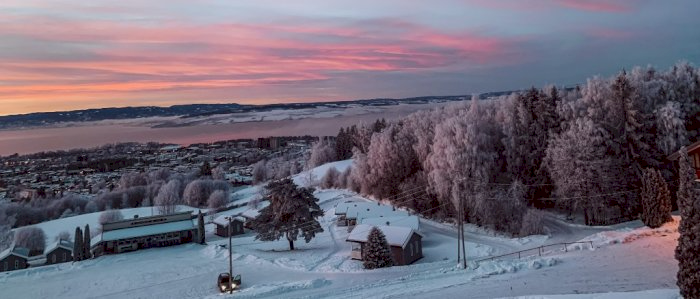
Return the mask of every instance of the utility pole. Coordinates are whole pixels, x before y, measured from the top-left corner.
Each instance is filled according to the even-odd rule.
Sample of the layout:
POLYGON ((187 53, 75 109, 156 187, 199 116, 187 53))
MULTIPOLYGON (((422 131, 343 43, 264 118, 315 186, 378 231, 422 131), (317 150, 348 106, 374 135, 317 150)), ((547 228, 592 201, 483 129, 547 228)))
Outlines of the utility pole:
POLYGON ((466 269, 467 262, 466 251, 466 243, 464 237, 464 221, 465 215, 464 210, 463 197, 460 196, 460 210, 461 218, 460 216, 461 230, 460 234, 462 245, 463 266, 464 269, 466 269))
POLYGON ((234 278, 232 268, 232 234, 231 229, 233 216, 226 217, 229 223, 228 224, 229 246, 229 291, 231 295, 233 292, 233 287, 232 283, 234 278))

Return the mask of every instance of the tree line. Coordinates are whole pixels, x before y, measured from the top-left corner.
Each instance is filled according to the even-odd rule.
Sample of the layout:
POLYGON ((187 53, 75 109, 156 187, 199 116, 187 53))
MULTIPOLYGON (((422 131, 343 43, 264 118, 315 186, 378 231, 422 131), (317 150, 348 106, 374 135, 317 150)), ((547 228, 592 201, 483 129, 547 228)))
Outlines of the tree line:
POLYGON ((697 140, 700 123, 700 77, 697 69, 686 63, 680 63, 665 71, 658 71, 651 67, 637 67, 608 78, 594 77, 576 88, 562 89, 552 86, 537 88, 485 100, 478 99, 414 113, 396 121, 361 125, 342 129, 334 141, 318 142, 310 156, 323 157, 309 162, 345 159, 351 156, 355 159, 350 179, 340 180, 337 172, 334 186, 348 187, 366 195, 389 201, 400 194, 413 194, 413 199, 399 204, 415 211, 426 210, 444 203, 452 203, 431 211, 429 216, 440 218, 454 217, 459 203, 463 203, 465 221, 519 235, 523 226, 539 231, 541 216, 532 207, 556 207, 573 214, 582 214, 587 224, 601 224, 635 218, 642 212, 642 192, 645 169, 657 170, 663 181, 675 181, 678 171, 665 159, 668 155, 697 140))

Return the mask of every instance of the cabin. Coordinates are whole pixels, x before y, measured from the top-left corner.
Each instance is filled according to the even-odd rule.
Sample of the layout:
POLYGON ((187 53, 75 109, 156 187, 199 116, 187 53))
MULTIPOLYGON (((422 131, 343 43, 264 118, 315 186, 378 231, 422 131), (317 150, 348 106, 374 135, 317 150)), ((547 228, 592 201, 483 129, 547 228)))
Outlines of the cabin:
POLYGON ((46 265, 68 262, 73 261, 72 251, 73 249, 73 243, 67 240, 60 240, 53 243, 45 249, 44 254, 46 261, 46 265))
MULTIPOLYGON (((700 180, 700 141, 698 141, 686 147, 686 148, 692 166, 695 170, 696 176, 696 180, 700 180)), ((672 154, 668 156, 668 160, 672 161, 676 164, 680 157, 680 151, 672 154)))
POLYGON ((240 216, 231 216, 221 215, 213 220, 213 222, 216 226, 215 234, 222 237, 226 237, 244 234, 244 226, 246 219, 240 216), (233 217, 229 223, 228 217, 233 217), (228 229, 230 224, 230 230, 228 229))
POLYGON ((193 221, 193 217, 191 212, 184 212, 167 215, 162 215, 139 218, 136 216, 132 219, 122 220, 115 222, 107 223, 102 226, 102 232, 96 238, 91 240, 91 249, 95 256, 103 254, 113 254, 155 247, 163 247, 193 242, 198 234, 198 230, 193 221))
POLYGON ((17 247, 12 246, 6 250, 0 253, 0 272, 10 271, 24 269, 29 267, 28 259, 29 261, 29 249, 25 248, 17 247))
POLYGON ((394 226, 386 226, 380 225, 376 226, 364 224, 358 224, 352 231, 346 241, 352 243, 351 259, 364 260, 363 249, 367 242, 367 238, 370 231, 374 226, 380 229, 385 235, 391 251, 394 263, 396 266, 408 265, 423 257, 422 250, 422 240, 423 236, 413 229, 408 227, 394 226))

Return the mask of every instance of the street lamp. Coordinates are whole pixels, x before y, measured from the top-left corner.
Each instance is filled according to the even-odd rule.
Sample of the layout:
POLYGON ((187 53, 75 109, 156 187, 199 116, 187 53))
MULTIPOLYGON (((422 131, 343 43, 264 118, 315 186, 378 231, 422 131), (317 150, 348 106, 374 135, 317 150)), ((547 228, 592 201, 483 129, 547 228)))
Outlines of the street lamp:
POLYGON ((231 295, 233 292, 233 278, 234 278, 232 270, 232 232, 231 230, 233 217, 231 216, 226 216, 228 217, 224 218, 228 220, 229 247, 229 291, 231 295))

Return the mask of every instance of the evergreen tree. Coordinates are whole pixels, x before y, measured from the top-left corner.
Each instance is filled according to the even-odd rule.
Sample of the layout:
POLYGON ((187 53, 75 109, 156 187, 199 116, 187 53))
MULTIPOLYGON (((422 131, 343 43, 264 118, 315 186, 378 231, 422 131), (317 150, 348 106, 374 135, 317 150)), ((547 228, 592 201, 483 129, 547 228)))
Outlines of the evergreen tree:
POLYGON ((671 209, 670 194, 668 188, 659 171, 654 169, 645 169, 642 181, 643 185, 642 190, 642 212, 641 219, 647 227, 654 228, 659 227, 665 223, 672 220, 671 215, 671 209))
POLYGON ((694 169, 691 165, 685 148, 681 148, 681 153, 679 169, 679 187, 677 196, 681 219, 679 226, 679 235, 678 244, 675 252, 675 256, 678 261, 679 269, 677 275, 677 285, 679 286, 681 295, 685 298, 692 299, 700 298, 700 262, 700 253, 698 249, 700 245, 700 195, 696 189, 695 182, 696 177, 694 169))
POLYGON ((208 161, 205 161, 202 165, 200 169, 200 176, 211 176, 212 174, 212 170, 211 166, 208 161))
POLYGON ((83 252, 83 244, 82 246, 83 240, 82 232, 80 228, 81 227, 76 227, 74 238, 73 259, 75 261, 80 261, 82 260, 83 252))
POLYGON ((393 260, 390 248, 385 236, 381 230, 374 226, 370 231, 367 238, 367 243, 364 245, 362 254, 363 258, 363 264, 366 269, 373 269, 393 266, 393 260))
POLYGON ((91 236, 89 224, 86 224, 84 232, 84 236, 83 247, 84 249, 83 254, 83 258, 86 259, 92 258, 91 257, 90 247, 91 243, 91 236))
POLYGON ((204 218, 202 213, 200 209, 198 216, 198 229, 199 243, 201 244, 205 244, 205 237, 204 218))
POLYGON ((271 182, 266 186, 270 205, 262 209, 259 216, 254 220, 252 224, 258 234, 255 239, 265 241, 271 241, 278 240, 284 236, 288 240, 289 244, 290 250, 294 250, 294 242, 299 236, 303 236, 304 240, 308 243, 317 234, 324 231, 317 219, 323 216, 323 210, 319 207, 317 198, 313 195, 314 189, 310 188, 299 187, 289 178, 279 180, 271 182))

